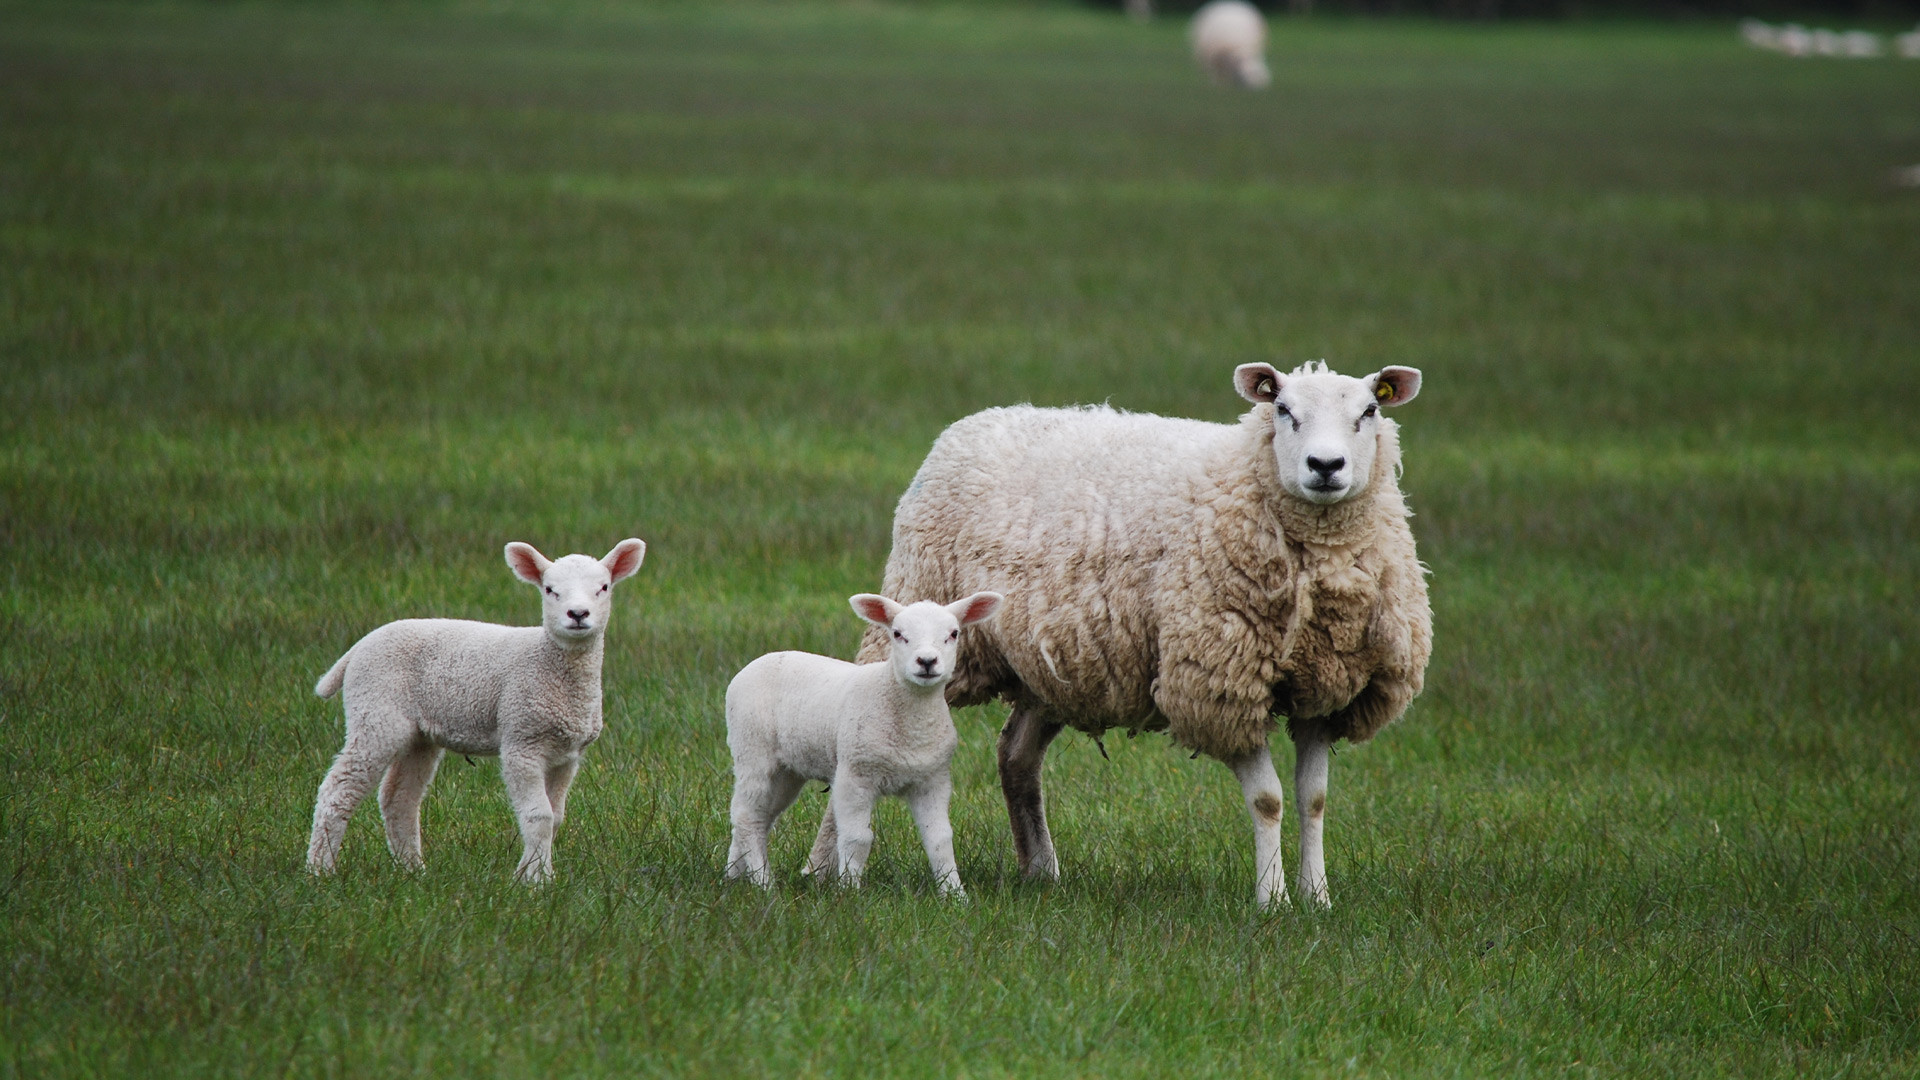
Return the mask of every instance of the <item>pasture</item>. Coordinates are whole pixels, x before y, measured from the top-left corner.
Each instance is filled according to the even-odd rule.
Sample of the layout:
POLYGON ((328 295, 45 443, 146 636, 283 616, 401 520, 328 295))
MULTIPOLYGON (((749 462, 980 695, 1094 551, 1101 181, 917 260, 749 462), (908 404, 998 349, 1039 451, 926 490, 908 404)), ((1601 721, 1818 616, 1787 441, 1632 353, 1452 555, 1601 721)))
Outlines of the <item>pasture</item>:
POLYGON ((1920 1071, 1920 447, 1920 195, 1888 180, 1920 159, 1920 63, 1795 61, 1742 48, 1727 24, 1496 25, 1321 19, 1275 23, 1268 93, 1219 92, 1191 67, 1181 27, 1068 4, 801 2, 6 3, 0 10, 0 1075, 1911 1076, 1920 1071), (1428 688, 1399 726, 1334 758, 1326 850, 1334 909, 1255 912, 1250 830, 1231 774, 1156 737, 1061 738, 1046 772, 1064 879, 1045 888, 1018 881, 992 759, 1000 707, 960 711, 954 825, 968 905, 941 903, 903 808, 883 805, 866 890, 847 896, 796 877, 824 799, 807 793, 774 837, 775 891, 722 886, 729 779, 720 694, 742 663, 778 647, 850 655, 861 629, 844 598, 878 586, 893 502, 943 425, 992 404, 1087 402, 1228 421, 1235 363, 1323 358, 1353 375, 1404 362, 1426 374, 1402 421, 1408 493, 1436 610, 1428 688), (607 650, 606 734, 587 756, 546 888, 511 883, 519 842, 494 763, 449 758, 426 804, 424 874, 393 866, 371 804, 356 816, 335 878, 301 871, 313 796, 342 728, 312 683, 356 637, 387 619, 430 614, 532 624, 539 601, 501 562, 507 540, 599 555, 630 533, 649 542, 646 566, 618 591, 607 650))

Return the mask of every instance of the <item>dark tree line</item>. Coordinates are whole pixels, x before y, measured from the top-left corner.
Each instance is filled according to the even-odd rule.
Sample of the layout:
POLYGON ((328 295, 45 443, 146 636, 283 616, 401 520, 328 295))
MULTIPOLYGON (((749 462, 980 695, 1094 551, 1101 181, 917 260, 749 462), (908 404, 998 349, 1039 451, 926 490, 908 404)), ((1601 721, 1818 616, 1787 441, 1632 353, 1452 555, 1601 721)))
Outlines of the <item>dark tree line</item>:
MULTIPOLYGON (((1554 19, 1593 17, 1708 18, 1717 17, 1752 17, 1775 20, 1890 23, 1920 18, 1920 0, 1254 0, 1257 6, 1271 14, 1310 13, 1381 15, 1416 15, 1432 17, 1487 20, 1507 18, 1554 19)), ((1153 0, 1154 10, 1164 14, 1184 14, 1199 6, 1202 0, 1153 0)), ((1121 0, 1094 0, 1107 6, 1121 6, 1121 0)))

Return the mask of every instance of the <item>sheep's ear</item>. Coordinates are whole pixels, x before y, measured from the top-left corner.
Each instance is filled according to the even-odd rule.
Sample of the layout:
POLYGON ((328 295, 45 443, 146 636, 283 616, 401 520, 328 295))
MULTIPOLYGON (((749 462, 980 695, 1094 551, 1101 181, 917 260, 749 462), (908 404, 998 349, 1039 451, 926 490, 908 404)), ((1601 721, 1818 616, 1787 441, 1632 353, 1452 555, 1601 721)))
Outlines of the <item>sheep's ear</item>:
POLYGON ((850 603, 854 611, 864 619, 878 626, 890 628, 894 619, 902 609, 902 605, 886 597, 875 594, 858 594, 850 598, 850 603))
POLYGON ((1236 391, 1245 399, 1256 404, 1273 402, 1277 398, 1284 379, 1275 368, 1265 363, 1247 363, 1235 368, 1234 379, 1236 391))
POLYGON ((545 570, 552 565, 551 561, 530 545, 522 542, 512 542, 505 546, 505 557, 507 564, 516 576, 529 583, 538 584, 542 583, 545 570))
POLYGON ((1004 598, 1001 594, 989 591, 981 591, 947 606, 947 608, 959 621, 962 626, 974 624, 992 618, 997 612, 1004 598))
POLYGON ((1423 375, 1418 369, 1400 366, 1390 366, 1369 377, 1371 390, 1378 404, 1382 406, 1396 406, 1412 400, 1419 392, 1423 375))
POLYGON ((633 574, 642 564, 646 548, 644 542, 636 538, 630 538, 620 542, 601 562, 610 572, 612 581, 616 583, 633 574))

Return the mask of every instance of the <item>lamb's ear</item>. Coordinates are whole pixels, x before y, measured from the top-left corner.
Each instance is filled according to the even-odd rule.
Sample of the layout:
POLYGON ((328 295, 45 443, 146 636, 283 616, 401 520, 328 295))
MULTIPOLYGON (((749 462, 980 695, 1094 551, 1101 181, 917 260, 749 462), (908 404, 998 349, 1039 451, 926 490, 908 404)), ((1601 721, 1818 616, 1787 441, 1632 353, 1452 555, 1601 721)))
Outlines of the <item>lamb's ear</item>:
POLYGON ((878 626, 890 628, 894 619, 902 609, 902 605, 886 597, 875 594, 858 594, 851 597, 849 601, 854 611, 864 619, 878 626))
POLYGON ((1412 400, 1419 391, 1422 379, 1419 369, 1401 366, 1390 366, 1369 377, 1370 388, 1378 404, 1382 406, 1396 406, 1412 400))
POLYGON ((612 582, 616 583, 633 574, 641 565, 644 558, 646 547, 643 541, 636 538, 630 538, 620 542, 601 562, 610 571, 612 582))
POLYGON ((511 542, 505 546, 505 557, 507 564, 516 576, 524 581, 535 584, 541 584, 545 570, 552 565, 551 561, 530 545, 522 542, 511 542))
POLYGON ((992 618, 997 612, 1004 598, 1001 594, 990 591, 981 591, 947 606, 948 610, 956 617, 962 626, 974 624, 992 618))
POLYGON ((1248 363, 1236 367, 1234 375, 1235 387, 1240 396, 1253 403, 1270 403, 1277 398, 1284 378, 1275 368, 1265 363, 1248 363))

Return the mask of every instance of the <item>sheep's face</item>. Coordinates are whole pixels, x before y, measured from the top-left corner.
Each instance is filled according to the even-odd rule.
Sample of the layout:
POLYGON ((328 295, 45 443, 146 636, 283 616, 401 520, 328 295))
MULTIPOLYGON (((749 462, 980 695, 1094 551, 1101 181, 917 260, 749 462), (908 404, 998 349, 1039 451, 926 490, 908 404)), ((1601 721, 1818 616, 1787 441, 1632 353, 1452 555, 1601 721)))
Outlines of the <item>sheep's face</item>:
POLYGON ((897 680, 912 689, 938 690, 952 680, 961 627, 992 618, 1004 598, 998 593, 980 592, 952 604, 942 605, 926 600, 903 606, 888 598, 874 594, 858 594, 849 600, 858 615, 889 632, 891 640, 890 664, 897 680))
POLYGON ((644 557, 645 544, 635 538, 623 541, 602 560, 576 553, 551 561, 527 544, 515 542, 506 547, 506 560, 517 577, 541 587, 543 603, 543 625, 550 637, 564 644, 584 644, 604 631, 611 609, 611 587, 637 570, 644 557))
POLYGON ((1393 366, 1359 379, 1328 371, 1324 363, 1304 365, 1286 376, 1265 363, 1243 364, 1235 372, 1236 389, 1249 401, 1274 405, 1273 447, 1280 484, 1289 495, 1322 506, 1345 501, 1364 493, 1371 476, 1379 438, 1379 409, 1409 402, 1419 391, 1421 375, 1417 369, 1393 366))

